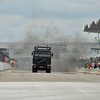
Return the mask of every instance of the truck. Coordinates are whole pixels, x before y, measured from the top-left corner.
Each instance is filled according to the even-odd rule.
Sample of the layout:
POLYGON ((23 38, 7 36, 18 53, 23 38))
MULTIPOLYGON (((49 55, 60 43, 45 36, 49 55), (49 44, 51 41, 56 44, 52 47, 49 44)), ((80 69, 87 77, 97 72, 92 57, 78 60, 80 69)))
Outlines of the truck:
POLYGON ((10 56, 9 58, 9 52, 6 51, 9 49, 4 48, 0 48, 0 61, 3 62, 9 63, 10 56))
POLYGON ((32 61, 32 70, 33 74, 35 72, 37 72, 37 70, 45 70, 47 74, 48 73, 51 73, 51 58, 53 55, 53 53, 51 53, 51 46, 45 45, 36 45, 34 48, 34 49, 31 55, 33 56, 32 61))
POLYGON ((19 68, 19 60, 16 58, 10 58, 10 63, 13 69, 15 67, 18 68, 19 68))

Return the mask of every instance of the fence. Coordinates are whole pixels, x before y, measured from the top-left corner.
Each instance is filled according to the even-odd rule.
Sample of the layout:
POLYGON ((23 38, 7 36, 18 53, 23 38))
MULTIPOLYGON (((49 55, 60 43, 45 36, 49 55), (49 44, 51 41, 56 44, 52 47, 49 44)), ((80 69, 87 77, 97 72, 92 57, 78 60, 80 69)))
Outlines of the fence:
MULTIPOLYGON (((50 39, 48 40, 37 40, 34 42, 43 43, 53 43, 66 42, 98 42, 98 40, 94 39, 50 39)), ((30 43, 30 41, 15 41, 12 43, 30 43)))

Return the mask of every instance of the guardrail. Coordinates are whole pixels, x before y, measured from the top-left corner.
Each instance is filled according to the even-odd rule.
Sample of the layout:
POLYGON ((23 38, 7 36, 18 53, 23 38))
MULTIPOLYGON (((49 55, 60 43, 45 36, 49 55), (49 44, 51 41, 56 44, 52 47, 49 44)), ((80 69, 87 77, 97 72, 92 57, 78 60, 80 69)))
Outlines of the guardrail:
POLYGON ((80 73, 87 74, 91 74, 100 75, 100 69, 91 69, 79 68, 75 68, 75 71, 80 73))
POLYGON ((0 71, 6 70, 11 68, 11 65, 8 63, 0 62, 0 71))

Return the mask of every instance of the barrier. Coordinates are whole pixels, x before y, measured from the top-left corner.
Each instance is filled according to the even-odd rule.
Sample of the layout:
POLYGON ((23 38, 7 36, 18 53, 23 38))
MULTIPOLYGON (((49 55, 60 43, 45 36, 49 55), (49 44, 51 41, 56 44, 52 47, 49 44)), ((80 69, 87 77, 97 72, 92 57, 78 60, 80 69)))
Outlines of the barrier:
POLYGON ((6 70, 11 68, 11 65, 8 63, 0 62, 0 71, 6 70))

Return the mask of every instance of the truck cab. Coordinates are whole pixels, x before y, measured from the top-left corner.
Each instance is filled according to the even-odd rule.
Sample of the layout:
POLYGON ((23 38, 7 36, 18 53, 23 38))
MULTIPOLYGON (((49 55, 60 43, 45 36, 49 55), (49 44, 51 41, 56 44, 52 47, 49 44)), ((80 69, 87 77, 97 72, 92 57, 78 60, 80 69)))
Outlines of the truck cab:
POLYGON ((53 55, 53 53, 51 53, 51 47, 47 45, 46 46, 40 45, 38 45, 34 47, 34 51, 32 53, 33 58, 32 61, 32 72, 37 72, 37 70, 46 70, 46 73, 51 73, 51 58, 53 55))

